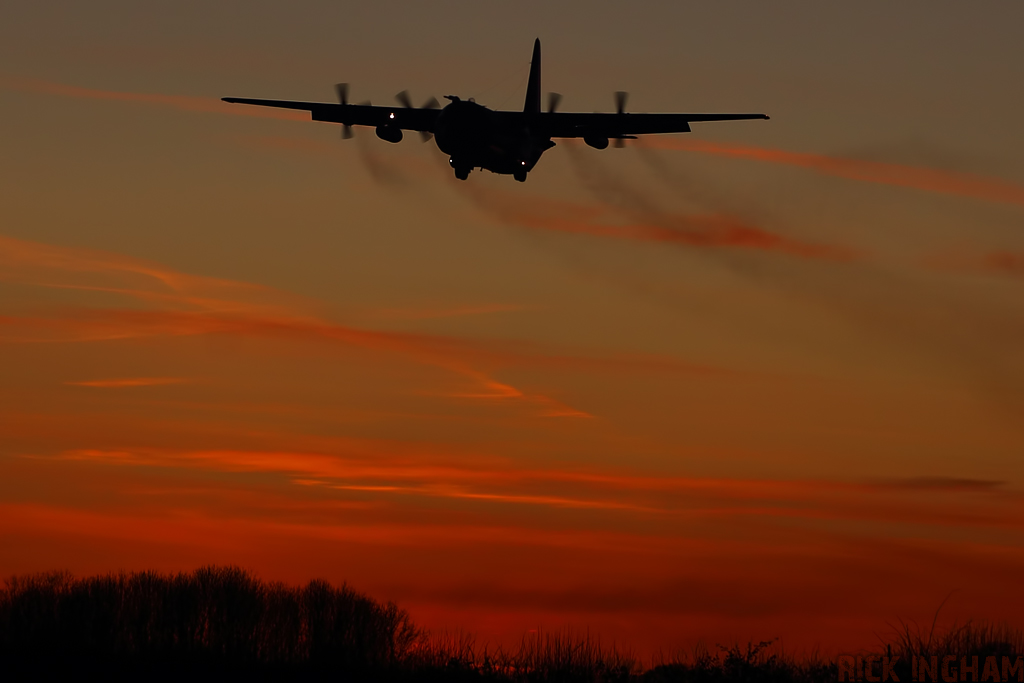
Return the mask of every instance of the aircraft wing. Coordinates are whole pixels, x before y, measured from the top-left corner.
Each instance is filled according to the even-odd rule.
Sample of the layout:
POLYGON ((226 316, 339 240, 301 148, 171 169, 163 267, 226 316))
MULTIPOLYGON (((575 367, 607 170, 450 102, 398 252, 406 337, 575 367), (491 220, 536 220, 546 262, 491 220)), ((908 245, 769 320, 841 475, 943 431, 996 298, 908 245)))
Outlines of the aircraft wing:
POLYGON ((222 100, 231 103, 309 111, 312 120, 339 123, 349 126, 355 125, 376 127, 383 125, 388 125, 405 130, 432 132, 439 110, 428 108, 396 107, 344 104, 303 102, 227 97, 222 100))
POLYGON ((599 137, 616 138, 646 134, 690 132, 690 122, 697 122, 769 119, 768 115, 756 113, 718 114, 712 113, 708 114, 616 113, 572 113, 547 112, 539 114, 537 128, 548 136, 558 138, 571 138, 591 135, 599 137))

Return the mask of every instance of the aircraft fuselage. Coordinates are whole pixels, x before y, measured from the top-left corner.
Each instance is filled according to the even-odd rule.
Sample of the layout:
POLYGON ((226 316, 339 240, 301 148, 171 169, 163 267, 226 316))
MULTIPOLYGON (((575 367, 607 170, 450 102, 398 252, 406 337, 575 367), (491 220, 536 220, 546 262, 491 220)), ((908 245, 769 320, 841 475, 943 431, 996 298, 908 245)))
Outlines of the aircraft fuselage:
POLYGON ((509 116, 504 112, 496 112, 472 101, 465 101, 450 96, 451 102, 438 115, 434 130, 435 141, 439 149, 450 156, 450 163, 459 177, 464 178, 472 168, 480 168, 501 174, 510 174, 519 179, 525 179, 526 175, 535 165, 545 150, 554 145, 549 138, 531 133, 528 120, 522 116, 509 116))

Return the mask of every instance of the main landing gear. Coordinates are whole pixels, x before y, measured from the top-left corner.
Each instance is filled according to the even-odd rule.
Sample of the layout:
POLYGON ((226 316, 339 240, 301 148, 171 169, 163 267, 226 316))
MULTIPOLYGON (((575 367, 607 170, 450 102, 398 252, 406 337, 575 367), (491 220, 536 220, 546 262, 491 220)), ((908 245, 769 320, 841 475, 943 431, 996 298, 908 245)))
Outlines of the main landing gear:
POLYGON ((453 167, 456 178, 460 180, 467 180, 468 176, 472 169, 472 166, 458 162, 453 158, 449 158, 449 164, 453 167))
MULTIPOLYGON (((450 157, 449 164, 453 169, 456 178, 460 180, 467 180, 469 175, 473 168, 472 166, 450 157)), ((528 175, 528 169, 524 166, 513 170, 512 174, 515 180, 519 182, 525 182, 528 175)))

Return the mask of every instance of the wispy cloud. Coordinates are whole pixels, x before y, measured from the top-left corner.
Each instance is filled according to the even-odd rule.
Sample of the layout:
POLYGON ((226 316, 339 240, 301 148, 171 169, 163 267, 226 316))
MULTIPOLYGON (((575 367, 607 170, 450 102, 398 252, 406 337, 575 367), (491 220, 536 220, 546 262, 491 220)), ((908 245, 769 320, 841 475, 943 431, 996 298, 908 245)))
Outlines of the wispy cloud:
POLYGON ((163 377, 138 377, 136 378, 123 378, 94 380, 72 381, 64 383, 71 386, 91 387, 96 388, 128 388, 137 387, 160 386, 180 384, 192 382, 185 378, 163 377))
POLYGON ((184 273, 159 264, 110 252, 74 247, 57 246, 0 235, 0 280, 60 289, 74 289, 118 294, 163 307, 217 311, 241 311, 270 310, 296 305, 300 298, 256 284, 184 273))
POLYGON ((1024 499, 993 482, 966 478, 924 477, 856 482, 813 480, 762 480, 640 475, 629 471, 526 466, 502 459, 438 454, 438 447, 365 440, 350 442, 343 453, 228 450, 176 451, 158 449, 82 450, 64 452, 62 459, 124 466, 276 473, 294 485, 392 496, 443 499, 491 504, 510 504, 557 508, 586 508, 633 514, 655 515, 663 520, 697 518, 766 518, 820 520, 850 520, 938 526, 982 527, 1024 530, 1024 499))
MULTIPOLYGON (((263 545, 269 535, 279 540, 315 540, 321 552, 323 541, 348 542, 371 545, 436 548, 440 545, 463 548, 488 544, 496 546, 531 546, 612 551, 634 550, 661 546, 665 541, 638 538, 629 534, 602 531, 522 528, 518 526, 477 523, 456 524, 412 520, 404 521, 376 520, 359 522, 318 520, 314 522, 283 520, 254 515, 212 514, 208 511, 176 512, 164 509, 126 511, 122 509, 91 510, 62 505, 27 503, 0 503, 0 531, 9 537, 12 533, 26 533, 37 536, 48 533, 94 538, 141 541, 168 546, 200 546, 237 552, 241 544, 263 545)), ((676 539, 673 544, 676 549, 682 544, 676 539)), ((701 544, 693 541, 684 544, 690 546, 701 544)), ((346 502, 346 507, 360 507, 346 502)))
POLYGON ((0 79, 0 86, 11 90, 72 98, 125 102, 166 107, 189 112, 210 113, 301 121, 310 119, 308 113, 283 109, 234 105, 223 102, 216 98, 148 93, 138 93, 95 89, 34 79, 6 77, 0 79))
POLYGON ((526 228, 640 242, 668 244, 696 248, 724 248, 774 252, 805 258, 844 262, 857 259, 861 254, 852 248, 804 242, 773 233, 726 215, 690 215, 659 211, 633 211, 626 221, 618 220, 610 207, 531 197, 528 201, 520 196, 468 185, 464 191, 478 206, 505 223, 526 228))
POLYGON ((1005 481, 947 477, 933 476, 929 477, 916 477, 899 479, 883 480, 871 483, 876 486, 913 490, 930 491, 973 491, 982 492, 991 491, 1006 485, 1005 481))
POLYGON ((802 167, 824 174, 860 181, 904 187, 939 193, 969 197, 988 201, 1024 206, 1024 186, 996 178, 929 168, 774 149, 716 143, 695 139, 652 137, 643 141, 644 145, 656 149, 685 151, 802 167))
POLYGON ((374 317, 393 319, 418 320, 437 319, 474 316, 496 313, 514 312, 526 310, 527 306, 515 304, 483 304, 451 307, 399 308, 381 309, 372 313, 374 317))
POLYGON ((994 251, 984 255, 981 261, 984 266, 991 270, 1018 276, 1024 276, 1024 253, 1020 253, 1005 251, 994 251))
MULTIPOLYGON (((147 304, 142 308, 91 308, 77 306, 41 315, 0 316, 0 341, 26 342, 96 341, 137 338, 189 336, 214 334, 314 340, 402 355, 419 363, 447 370, 482 388, 462 393, 462 398, 490 399, 497 396, 532 404, 541 416, 579 417, 587 414, 540 393, 524 391, 501 382, 473 365, 474 350, 482 345, 457 338, 400 332, 371 330, 336 323, 322 316, 313 302, 265 287, 242 282, 185 274, 163 266, 108 252, 54 246, 0 236, 0 279, 48 287, 115 293, 147 304)), ((492 359, 501 353, 493 347, 489 354, 492 359)))
POLYGON ((971 249, 961 248, 956 250, 951 249, 931 254, 923 260, 924 264, 929 267, 941 270, 994 274, 1024 277, 1024 252, 1018 252, 1010 250, 995 250, 985 251, 978 249, 971 249))

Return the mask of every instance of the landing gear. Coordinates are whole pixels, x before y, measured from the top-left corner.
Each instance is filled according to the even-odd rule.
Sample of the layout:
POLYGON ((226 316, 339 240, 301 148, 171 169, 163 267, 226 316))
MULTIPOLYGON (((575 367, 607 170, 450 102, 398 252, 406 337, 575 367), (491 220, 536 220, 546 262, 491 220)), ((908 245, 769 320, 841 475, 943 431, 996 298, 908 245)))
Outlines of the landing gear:
POLYGON ((527 174, 528 172, 524 169, 520 169, 513 172, 513 176, 516 181, 521 182, 525 182, 527 178, 527 174))
POLYGON ((457 162, 454 158, 449 158, 449 164, 453 167, 456 178, 460 180, 466 180, 472 168, 472 166, 457 162))

